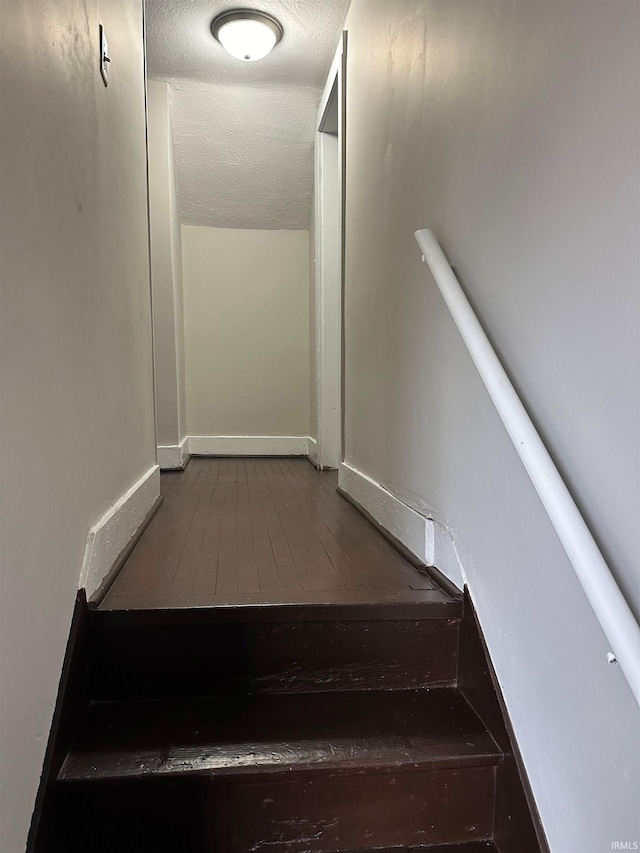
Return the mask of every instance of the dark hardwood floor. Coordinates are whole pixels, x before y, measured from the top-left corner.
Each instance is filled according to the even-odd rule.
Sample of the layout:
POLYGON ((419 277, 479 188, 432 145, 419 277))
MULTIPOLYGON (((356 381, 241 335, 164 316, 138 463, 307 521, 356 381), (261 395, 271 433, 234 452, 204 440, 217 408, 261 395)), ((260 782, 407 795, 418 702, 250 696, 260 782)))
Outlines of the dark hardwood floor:
POLYGON ((451 599, 431 578, 415 569, 337 492, 337 473, 316 471, 306 459, 260 458, 193 458, 185 471, 162 474, 163 503, 101 606, 107 610, 193 607, 253 604, 289 604, 444 603, 451 599))

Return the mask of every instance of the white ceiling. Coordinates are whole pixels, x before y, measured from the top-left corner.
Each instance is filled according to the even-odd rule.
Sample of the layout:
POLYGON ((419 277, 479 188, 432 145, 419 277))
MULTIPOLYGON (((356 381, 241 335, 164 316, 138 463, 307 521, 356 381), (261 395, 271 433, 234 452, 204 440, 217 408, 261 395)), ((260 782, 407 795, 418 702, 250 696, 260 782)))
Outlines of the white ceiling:
POLYGON ((148 76, 169 82, 174 135, 178 192, 182 223, 221 227, 287 229, 308 228, 313 180, 313 141, 317 106, 339 38, 350 0, 261 0, 233 3, 223 0, 146 0, 148 76), (219 12, 247 5, 274 15, 284 27, 284 38, 267 58, 249 64, 230 57, 212 37, 209 24, 219 12))

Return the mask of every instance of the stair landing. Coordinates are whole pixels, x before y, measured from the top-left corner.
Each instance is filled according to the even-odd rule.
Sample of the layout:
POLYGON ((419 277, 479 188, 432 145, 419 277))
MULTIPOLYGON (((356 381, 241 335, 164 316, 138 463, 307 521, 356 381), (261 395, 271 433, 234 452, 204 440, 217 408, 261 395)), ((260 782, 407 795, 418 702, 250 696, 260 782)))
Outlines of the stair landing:
POLYGON ((192 458, 184 472, 162 474, 163 502, 128 561, 102 603, 101 610, 138 610, 279 605, 409 605, 434 606, 439 615, 459 615, 453 599, 426 574, 409 564, 362 515, 336 492, 337 473, 316 471, 306 458, 192 458))

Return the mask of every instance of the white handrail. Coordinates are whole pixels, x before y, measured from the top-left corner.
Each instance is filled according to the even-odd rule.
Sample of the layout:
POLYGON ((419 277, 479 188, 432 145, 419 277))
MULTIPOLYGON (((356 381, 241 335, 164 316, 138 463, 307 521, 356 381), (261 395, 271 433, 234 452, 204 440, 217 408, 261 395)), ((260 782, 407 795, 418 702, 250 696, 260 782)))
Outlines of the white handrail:
POLYGON ((425 229, 414 233, 418 244, 473 360, 556 531, 597 618, 613 650, 608 656, 609 662, 618 661, 638 704, 640 704, 640 627, 612 574, 562 478, 508 377, 433 233, 425 229))

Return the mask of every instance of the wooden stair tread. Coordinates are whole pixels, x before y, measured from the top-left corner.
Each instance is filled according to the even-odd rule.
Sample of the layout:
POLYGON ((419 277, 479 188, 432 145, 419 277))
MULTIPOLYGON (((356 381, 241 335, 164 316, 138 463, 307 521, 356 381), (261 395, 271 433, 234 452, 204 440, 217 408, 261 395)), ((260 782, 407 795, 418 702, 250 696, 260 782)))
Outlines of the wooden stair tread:
POLYGON ((59 781, 127 779, 198 775, 224 778, 237 775, 255 777, 326 772, 335 775, 400 770, 497 765, 501 760, 501 751, 461 695, 450 689, 411 691, 376 691, 238 696, 160 701, 104 702, 92 704, 60 772, 59 781))

